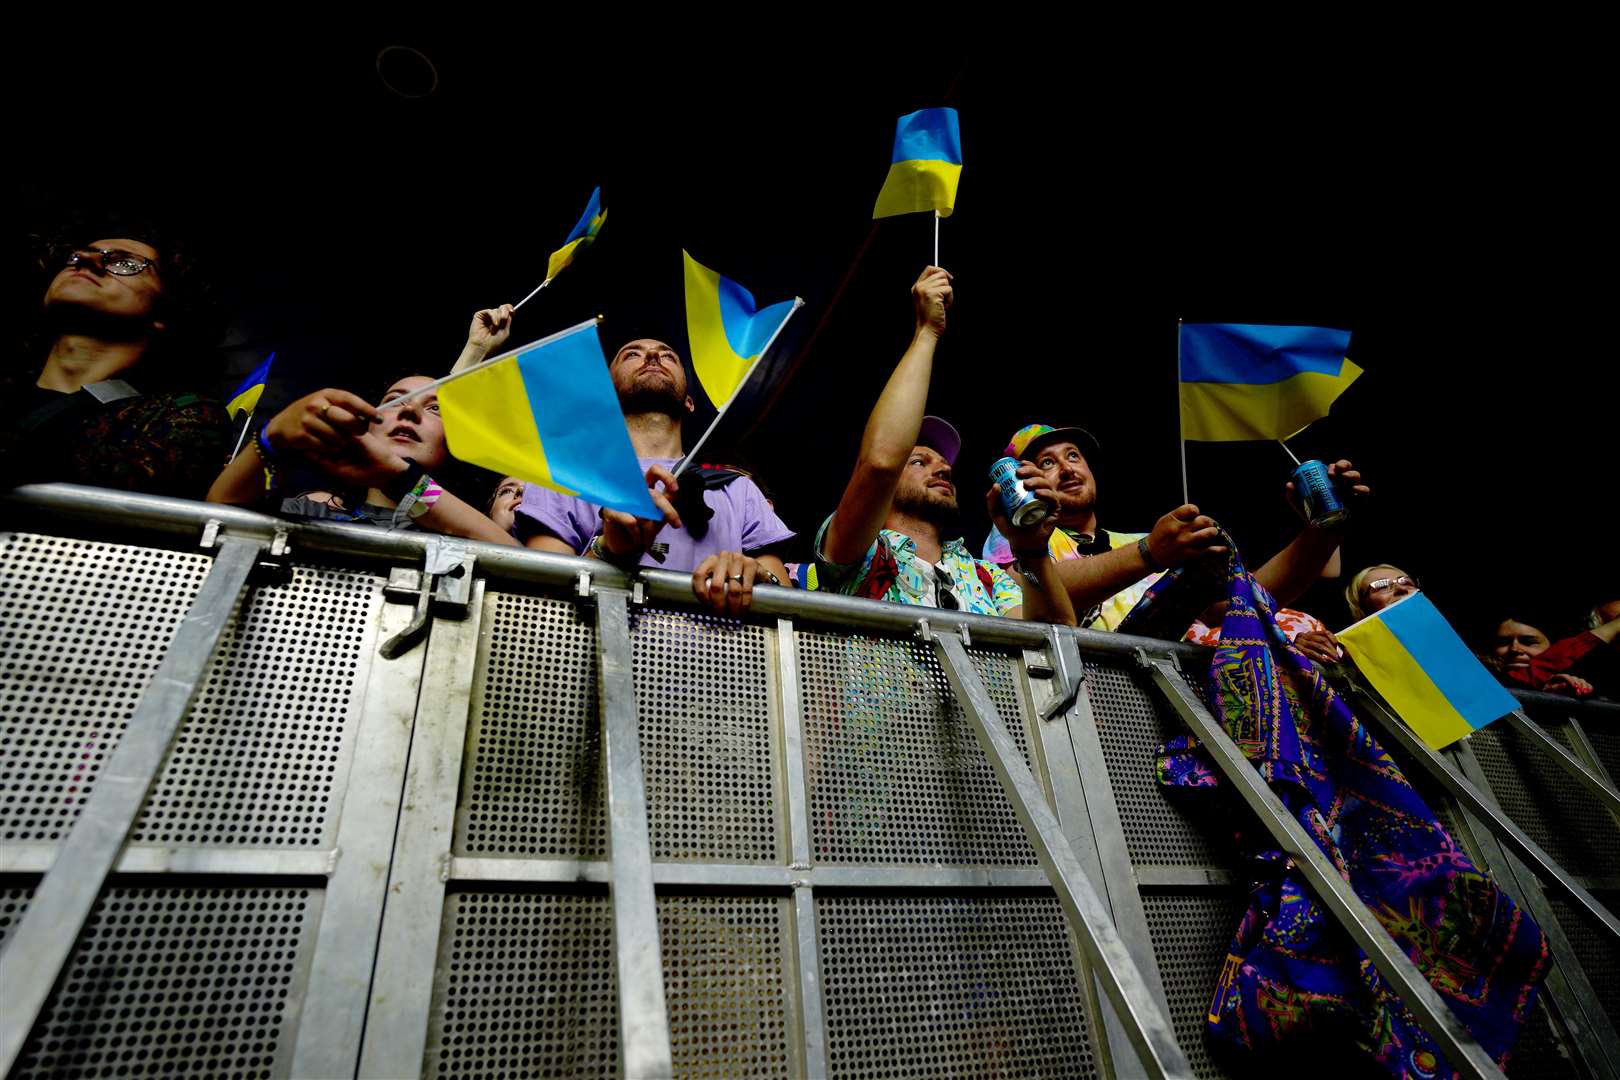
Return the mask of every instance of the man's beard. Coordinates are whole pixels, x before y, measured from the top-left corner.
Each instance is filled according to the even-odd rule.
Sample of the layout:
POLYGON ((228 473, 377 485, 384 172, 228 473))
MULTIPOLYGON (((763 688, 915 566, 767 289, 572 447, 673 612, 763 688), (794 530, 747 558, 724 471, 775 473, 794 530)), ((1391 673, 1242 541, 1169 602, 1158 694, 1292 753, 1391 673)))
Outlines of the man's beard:
POLYGON ((949 528, 957 522, 959 513, 957 502, 954 494, 947 496, 926 488, 897 490, 894 499, 894 507, 902 512, 929 522, 942 529, 949 528))
POLYGON ((684 410, 684 398, 677 394, 673 384, 665 383, 660 385, 636 384, 621 397, 621 407, 624 414, 662 413, 678 419, 682 417, 684 410))

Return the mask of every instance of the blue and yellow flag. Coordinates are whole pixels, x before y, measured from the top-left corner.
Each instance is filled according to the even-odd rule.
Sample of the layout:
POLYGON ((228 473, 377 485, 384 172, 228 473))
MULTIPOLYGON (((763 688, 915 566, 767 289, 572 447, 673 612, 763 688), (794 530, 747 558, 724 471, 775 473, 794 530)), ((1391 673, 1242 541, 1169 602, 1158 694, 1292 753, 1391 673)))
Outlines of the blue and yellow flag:
POLYGON ((725 408, 793 312, 803 303, 797 298, 757 309, 751 293, 743 286, 700 264, 683 250, 687 328, 693 369, 716 410, 725 408))
POLYGON ((876 202, 873 219, 915 212, 936 211, 942 217, 949 217, 953 211, 962 164, 958 115, 954 108, 930 108, 905 115, 898 120, 890 169, 876 202))
POLYGON ((229 400, 226 406, 228 416, 233 420, 241 412, 252 413, 261 397, 267 383, 271 365, 277 354, 273 351, 239 386, 229 400))
POLYGON ((652 521, 662 516, 650 499, 598 338, 595 321, 590 321, 478 366, 438 387, 438 403, 449 449, 458 459, 652 521))
POLYGON ((600 187, 596 187, 593 192, 579 221, 567 237, 563 246, 552 253, 548 259, 547 280, 554 278, 563 269, 570 265, 577 251, 593 242, 606 217, 606 211, 600 208, 600 187))
POLYGON ((1425 595, 1415 592, 1336 635, 1367 680, 1422 740, 1437 751, 1518 708, 1515 698, 1491 676, 1425 595))
POLYGON ((1351 339, 1348 331, 1317 327, 1240 324, 1183 324, 1180 333, 1180 404, 1183 439, 1207 441, 1284 440, 1327 414, 1332 403, 1363 372, 1345 357, 1351 339))

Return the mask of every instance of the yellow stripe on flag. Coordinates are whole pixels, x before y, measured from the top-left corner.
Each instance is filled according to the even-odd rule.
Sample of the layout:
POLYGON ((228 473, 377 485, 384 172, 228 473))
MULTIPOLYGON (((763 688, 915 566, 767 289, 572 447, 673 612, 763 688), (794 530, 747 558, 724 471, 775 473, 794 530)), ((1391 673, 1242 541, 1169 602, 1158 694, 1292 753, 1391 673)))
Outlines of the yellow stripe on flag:
POLYGON ((1180 384, 1180 402, 1183 438, 1198 441, 1236 441, 1287 438, 1329 413, 1331 405, 1363 371, 1345 358, 1338 376, 1317 372, 1303 372, 1273 384, 1236 384, 1186 381, 1180 384))
POLYGON ((1431 748, 1439 751, 1475 730, 1443 694, 1397 637, 1381 619, 1369 618, 1336 635, 1367 679, 1414 732, 1431 748))
POLYGON ((942 218, 952 215, 962 168, 960 164, 939 160, 906 160, 892 163, 876 202, 873 214, 874 219, 904 214, 936 210, 942 218))
POLYGON ((226 409, 229 416, 233 419, 242 412, 250 413, 254 411, 266 388, 266 383, 258 383, 239 394, 227 404, 226 409))
POLYGON ((438 404, 449 449, 458 459, 572 496, 579 493, 553 482, 520 370, 515 358, 490 364, 438 388, 438 404))

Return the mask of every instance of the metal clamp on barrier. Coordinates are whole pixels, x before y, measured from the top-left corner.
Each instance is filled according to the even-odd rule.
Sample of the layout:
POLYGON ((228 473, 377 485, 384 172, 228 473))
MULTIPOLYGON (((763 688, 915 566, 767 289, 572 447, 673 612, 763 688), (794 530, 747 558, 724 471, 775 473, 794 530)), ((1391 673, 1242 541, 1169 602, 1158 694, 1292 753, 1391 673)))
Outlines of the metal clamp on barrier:
POLYGON ((426 546, 423 569, 393 568, 384 591, 387 600, 397 603, 415 603, 416 611, 410 624, 383 644, 379 651, 385 659, 395 659, 411 649, 425 636, 430 618, 436 615, 458 620, 466 618, 471 600, 475 561, 463 541, 433 537, 426 546))
POLYGON ((1111 914, 1071 848, 1041 788, 1023 758, 965 649, 966 635, 932 630, 927 619, 918 619, 918 633, 930 641, 949 682, 1030 843, 1064 911, 1148 1076, 1160 1077, 1194 1075, 1167 1016, 1117 932, 1111 914))
POLYGON ((1056 679, 1057 685, 1055 695, 1039 711, 1041 721, 1050 721, 1068 711, 1075 703, 1084 684, 1085 674, 1083 660, 1072 636, 1061 633, 1054 627, 1047 626, 1048 643, 1045 657, 1035 650, 1024 650, 1026 668, 1032 677, 1056 679))
POLYGON ((1459 1071, 1471 1077, 1500 1077, 1502 1072, 1359 897, 1219 723, 1212 716, 1183 677, 1174 655, 1156 655, 1139 648, 1135 656, 1173 709, 1203 745, 1224 779, 1234 787, 1311 887, 1316 896, 1367 955, 1459 1071))

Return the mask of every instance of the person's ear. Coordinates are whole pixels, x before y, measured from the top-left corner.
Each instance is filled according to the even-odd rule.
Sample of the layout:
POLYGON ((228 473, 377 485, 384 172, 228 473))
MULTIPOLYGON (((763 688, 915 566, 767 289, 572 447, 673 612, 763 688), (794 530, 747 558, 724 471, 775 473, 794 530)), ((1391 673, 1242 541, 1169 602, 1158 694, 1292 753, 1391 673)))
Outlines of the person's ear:
POLYGON ((690 414, 695 412, 695 404, 693 398, 689 395, 687 395, 684 400, 684 406, 686 411, 690 414))
POLYGON ((152 331, 160 334, 166 332, 166 323, 161 319, 152 319, 150 325, 152 331))

